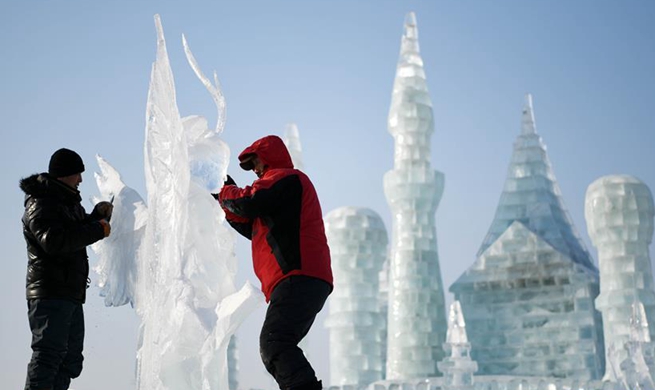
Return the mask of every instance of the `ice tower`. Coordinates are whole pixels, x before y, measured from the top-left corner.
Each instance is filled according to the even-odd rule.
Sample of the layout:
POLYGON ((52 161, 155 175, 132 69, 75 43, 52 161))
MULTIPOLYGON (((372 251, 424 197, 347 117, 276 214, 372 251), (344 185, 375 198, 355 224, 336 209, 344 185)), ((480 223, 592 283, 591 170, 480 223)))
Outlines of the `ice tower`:
POLYGON ((387 366, 387 379, 400 379, 423 378, 438 375, 436 363, 443 358, 442 344, 445 340, 447 328, 444 303, 444 295, 438 255, 435 222, 435 213, 443 192, 444 180, 443 174, 432 169, 430 163, 430 139, 433 132, 433 114, 422 60, 420 56, 415 13, 409 13, 406 17, 388 121, 388 129, 395 141, 394 169, 384 175, 384 191, 392 212, 393 226, 393 236, 390 263, 387 366))
MULTIPOLYGON (((600 294, 596 300, 596 306, 602 314, 606 349, 610 351, 610 347, 616 352, 613 364, 617 365, 628 355, 624 346, 630 337, 630 320, 633 303, 643 304, 647 324, 655 324, 655 293, 653 289, 653 278, 649 248, 653 235, 653 220, 655 213, 652 195, 648 187, 636 178, 624 175, 603 176, 591 184, 587 190, 585 205, 585 213, 588 231, 593 243, 598 250, 601 286, 600 294)), ((605 379, 615 380, 614 373, 608 363, 605 379)), ((655 340, 655 328, 651 325, 649 331, 650 340, 655 340)))
POLYGON ((329 316, 325 324, 330 333, 330 384, 334 386, 352 385, 361 386, 383 379, 383 360, 386 341, 382 339, 386 322, 380 311, 378 276, 386 259, 388 239, 385 227, 377 213, 367 208, 343 207, 327 213, 325 218, 326 232, 331 253, 334 276, 334 291, 329 301, 329 316))
POLYGON ((531 96, 527 95, 522 120, 522 130, 516 141, 505 184, 493 222, 473 264, 449 289, 461 303, 472 348, 471 357, 478 362, 479 375, 502 375, 564 377, 586 380, 601 377, 604 363, 602 325, 600 314, 594 307, 594 300, 598 294, 598 272, 578 236, 565 207, 542 140, 536 131, 531 96))

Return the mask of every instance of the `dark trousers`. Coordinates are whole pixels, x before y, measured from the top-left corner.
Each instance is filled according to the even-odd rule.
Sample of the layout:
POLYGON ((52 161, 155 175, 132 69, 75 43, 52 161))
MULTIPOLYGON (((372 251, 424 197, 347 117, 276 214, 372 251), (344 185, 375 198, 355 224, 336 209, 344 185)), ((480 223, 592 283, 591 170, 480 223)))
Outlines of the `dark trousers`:
POLYGON ((319 279, 303 276, 291 276, 281 281, 273 290, 260 336, 260 353, 264 364, 267 370, 274 378, 282 390, 321 390, 321 384, 317 379, 313 369, 298 346, 299 342, 305 337, 313 323, 317 314, 322 308, 332 288, 328 283, 319 279))
POLYGON ((40 390, 44 389, 61 390, 68 389, 71 379, 79 376, 82 370, 83 355, 82 355, 84 335, 84 318, 82 304, 74 301, 59 299, 33 299, 28 301, 28 317, 32 335, 31 347, 33 352, 28 368, 25 390, 40 390))

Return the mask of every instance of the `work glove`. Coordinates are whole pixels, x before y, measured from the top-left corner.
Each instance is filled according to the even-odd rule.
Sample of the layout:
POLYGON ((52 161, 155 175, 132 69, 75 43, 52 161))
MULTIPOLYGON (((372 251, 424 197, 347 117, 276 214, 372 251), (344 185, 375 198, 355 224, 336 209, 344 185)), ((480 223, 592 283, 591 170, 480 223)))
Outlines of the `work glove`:
MULTIPOLYGON (((236 182, 232 179, 230 175, 228 174, 226 179, 224 182, 223 186, 230 185, 236 185, 236 182)), ((219 194, 217 193, 211 193, 212 196, 217 200, 219 200, 219 194)))
POLYGON ((224 182, 224 186, 229 185, 236 185, 236 182, 232 179, 230 175, 228 173, 226 180, 224 182))
POLYGON ((109 236, 111 232, 111 227, 109 223, 106 219, 101 219, 97 222, 99 222, 103 229, 104 236, 105 238, 109 236))
POLYGON ((110 221, 113 210, 113 206, 110 202, 102 201, 95 205, 91 215, 96 219, 105 219, 108 221, 110 221))

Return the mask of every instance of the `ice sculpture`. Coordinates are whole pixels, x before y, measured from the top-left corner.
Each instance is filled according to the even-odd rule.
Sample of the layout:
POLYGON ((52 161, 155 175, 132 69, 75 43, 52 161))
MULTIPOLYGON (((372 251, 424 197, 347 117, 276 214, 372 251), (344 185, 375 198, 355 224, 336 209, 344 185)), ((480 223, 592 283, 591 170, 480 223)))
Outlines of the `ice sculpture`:
POLYGON ((188 62, 216 101, 219 114, 216 130, 209 130, 205 119, 197 116, 181 118, 176 103, 173 75, 170 66, 160 19, 156 14, 157 42, 157 58, 152 68, 146 115, 145 153, 145 172, 148 203, 147 209, 136 194, 121 182, 117 172, 102 159, 98 161, 102 170, 97 179, 102 198, 115 197, 115 208, 111 223, 114 230, 122 232, 111 240, 104 240, 94 247, 100 258, 100 270, 106 302, 113 305, 132 302, 141 320, 137 372, 137 388, 144 390, 211 390, 228 390, 227 350, 230 337, 240 323, 264 298, 248 283, 238 292, 234 282, 237 262, 234 253, 234 234, 225 226, 222 211, 209 192, 217 192, 225 175, 229 158, 229 147, 218 137, 224 126, 224 101, 217 82, 214 86, 200 71, 184 39, 188 62))
POLYGON ((103 157, 95 156, 101 172, 94 174, 98 188, 104 199, 99 198, 94 199, 94 203, 103 200, 112 200, 114 207, 112 218, 112 231, 110 236, 92 246, 95 252, 99 254, 98 262, 94 269, 99 276, 97 284, 100 288, 100 296, 104 297, 104 305, 117 307, 130 303, 134 308, 135 304, 138 274, 138 269, 136 259, 142 240, 148 216, 147 208, 142 198, 138 193, 123 182, 119 173, 103 157))
POLYGON ((383 378, 383 349, 386 343, 382 338, 386 320, 380 312, 379 291, 378 287, 379 273, 386 259, 388 239, 385 227, 377 213, 367 208, 343 207, 329 212, 325 217, 326 233, 330 248, 334 278, 334 291, 329 300, 329 315, 325 324, 330 333, 330 384, 339 386, 350 385, 357 386, 366 385, 383 378))
POLYGON ((628 389, 642 389, 655 390, 655 383, 652 377, 654 363, 653 358, 653 346, 650 336, 650 331, 644 306, 641 302, 636 302, 632 304, 632 315, 630 318, 630 337, 624 348, 628 351, 628 358, 620 364, 623 379, 628 389))
MULTIPOLYGON (((587 189, 585 204, 585 214, 589 235, 598 252, 601 285, 600 294, 596 300, 596 306, 602 313, 604 326, 605 346, 616 351, 615 357, 619 362, 626 358, 627 351, 623 347, 630 337, 631 306, 635 301, 644 305, 646 321, 651 324, 655 322, 655 296, 649 248, 653 235, 653 220, 655 213, 652 194, 647 186, 636 178, 626 175, 612 175, 602 177, 593 182, 587 189)), ((617 380, 609 365, 604 376, 608 380, 617 380)), ((650 339, 655 339, 655 330, 651 327, 649 334, 650 339)))
POLYGON ((522 130, 516 141, 503 192, 493 221, 475 262, 450 288, 460 302, 466 319, 469 339, 472 345, 471 357, 477 361, 480 375, 514 375, 573 378, 580 380, 596 379, 602 375, 604 364, 602 321, 594 306, 594 300, 598 294, 598 272, 592 263, 591 257, 579 239, 564 204, 543 143, 535 128, 531 96, 527 95, 522 120, 522 130))
POLYGON ((302 158, 302 148, 300 140, 298 128, 295 123, 290 123, 286 125, 284 133, 284 142, 287 147, 292 159, 293 164, 296 169, 300 170, 304 170, 304 166, 302 158))
POLYGON ((471 346, 468 341, 465 322, 462 314, 460 302, 456 301, 451 304, 449 313, 447 337, 443 347, 445 352, 451 355, 438 364, 438 368, 443 374, 443 389, 473 390, 473 376, 477 369, 477 363, 470 358, 470 352, 471 346))
POLYGON ((431 98, 428 93, 425 73, 419 51, 417 26, 414 13, 409 13, 406 17, 388 121, 388 129, 395 140, 394 169, 384 175, 384 191, 392 212, 393 222, 392 246, 390 258, 390 283, 388 324, 387 379, 431 377, 438 375, 436 363, 444 356, 440 345, 444 342, 447 329, 443 288, 438 255, 435 222, 435 213, 444 189, 444 175, 430 167, 430 139, 434 129, 431 98))

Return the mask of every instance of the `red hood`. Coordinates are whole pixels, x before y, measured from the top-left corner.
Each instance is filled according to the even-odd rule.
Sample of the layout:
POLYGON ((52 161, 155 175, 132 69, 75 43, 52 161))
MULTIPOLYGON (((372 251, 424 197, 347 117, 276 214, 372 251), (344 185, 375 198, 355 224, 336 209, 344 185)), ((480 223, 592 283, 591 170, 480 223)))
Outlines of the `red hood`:
POLYGON ((273 135, 269 135, 258 140, 241 152, 238 157, 241 163, 248 155, 256 154, 261 161, 270 168, 293 168, 293 165, 291 157, 283 141, 277 136, 273 135))

